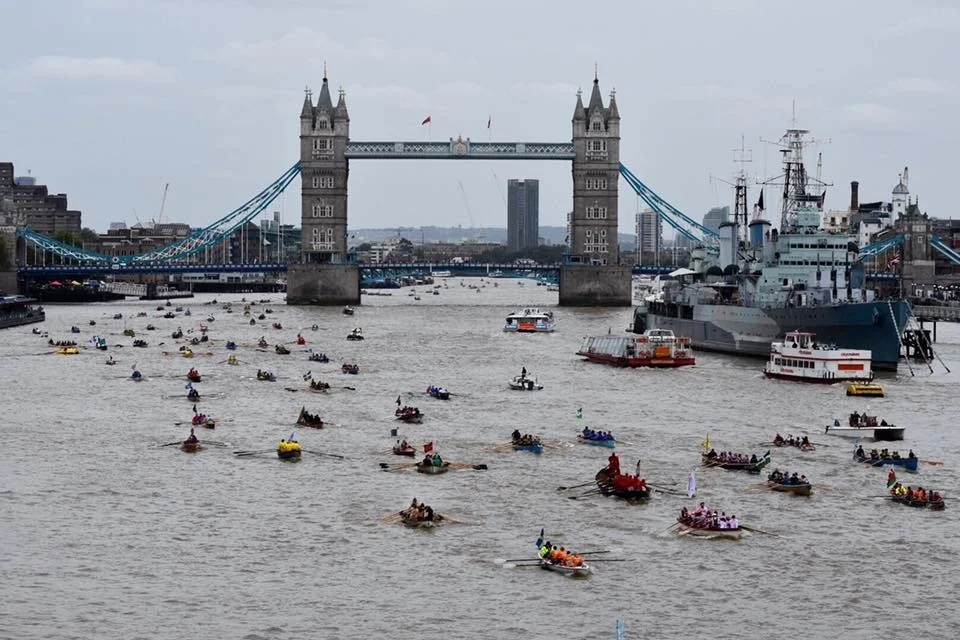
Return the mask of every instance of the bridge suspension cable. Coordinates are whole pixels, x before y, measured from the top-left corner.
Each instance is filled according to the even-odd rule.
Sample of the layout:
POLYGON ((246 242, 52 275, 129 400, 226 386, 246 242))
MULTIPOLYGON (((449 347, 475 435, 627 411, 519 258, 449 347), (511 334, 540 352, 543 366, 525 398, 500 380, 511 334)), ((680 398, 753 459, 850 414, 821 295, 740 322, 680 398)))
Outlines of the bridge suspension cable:
POLYGON ((620 173, 635 192, 651 209, 658 213, 659 217, 685 237, 693 241, 708 244, 716 244, 719 234, 697 222, 666 201, 636 177, 622 162, 619 166, 620 173), (700 232, 703 237, 698 237, 690 228, 700 232))

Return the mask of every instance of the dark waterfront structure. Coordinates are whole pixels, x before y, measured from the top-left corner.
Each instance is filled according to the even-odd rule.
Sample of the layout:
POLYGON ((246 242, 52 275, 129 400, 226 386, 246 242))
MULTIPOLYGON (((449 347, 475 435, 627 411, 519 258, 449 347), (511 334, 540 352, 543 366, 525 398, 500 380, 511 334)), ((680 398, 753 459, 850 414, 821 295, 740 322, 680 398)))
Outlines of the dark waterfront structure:
POLYGON ((538 246, 539 224, 539 181, 535 179, 528 179, 522 180, 512 179, 508 181, 507 196, 507 241, 508 251, 517 252, 538 246))

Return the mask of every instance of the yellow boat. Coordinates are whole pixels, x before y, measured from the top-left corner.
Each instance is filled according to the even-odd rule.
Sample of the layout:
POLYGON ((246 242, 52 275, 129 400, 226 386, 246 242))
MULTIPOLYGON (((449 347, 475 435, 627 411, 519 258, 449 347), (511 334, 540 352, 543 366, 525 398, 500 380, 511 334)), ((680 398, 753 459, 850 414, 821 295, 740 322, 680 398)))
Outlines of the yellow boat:
POLYGON ((846 388, 846 396, 885 397, 885 390, 883 386, 877 383, 849 383, 846 388))
POLYGON ((70 347, 61 347, 55 352, 59 355, 76 355, 80 353, 80 349, 74 345, 70 347))
POLYGON ((302 450, 299 442, 293 441, 282 440, 278 446, 277 451, 278 458, 288 460, 300 459, 302 450))
POLYGON ((186 358, 192 358, 194 357, 194 353, 193 351, 189 349, 185 349, 182 353, 183 357, 186 358))

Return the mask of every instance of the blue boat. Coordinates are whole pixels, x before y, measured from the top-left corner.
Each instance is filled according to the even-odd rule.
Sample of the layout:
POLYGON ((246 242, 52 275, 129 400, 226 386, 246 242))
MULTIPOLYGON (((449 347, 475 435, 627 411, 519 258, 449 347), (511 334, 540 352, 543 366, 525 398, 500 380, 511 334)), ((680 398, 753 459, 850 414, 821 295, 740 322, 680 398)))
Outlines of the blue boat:
POLYGON ((588 437, 578 433, 577 440, 582 443, 597 446, 609 448, 615 448, 616 442, 615 438, 611 435, 608 437, 602 437, 592 436, 588 437))
POLYGON ((869 464, 876 467, 893 466, 900 467, 907 471, 914 472, 918 470, 919 459, 915 456, 899 457, 883 457, 879 455, 876 457, 864 454, 862 448, 859 448, 854 452, 853 459, 858 462, 869 464))
POLYGON ((541 454, 543 450, 543 444, 539 442, 533 442, 535 443, 523 444, 513 444, 513 450, 518 451, 528 451, 537 454, 541 454))

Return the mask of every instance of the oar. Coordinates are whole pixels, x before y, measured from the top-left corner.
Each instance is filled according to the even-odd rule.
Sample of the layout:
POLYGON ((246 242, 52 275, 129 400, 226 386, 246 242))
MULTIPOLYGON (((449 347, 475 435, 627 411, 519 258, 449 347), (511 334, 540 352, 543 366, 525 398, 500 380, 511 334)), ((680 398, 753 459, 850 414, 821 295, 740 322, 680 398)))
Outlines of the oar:
POLYGON ((594 490, 583 493, 579 495, 572 496, 568 496, 567 495, 568 499, 573 499, 573 500, 593 495, 599 494, 601 493, 599 489, 594 489, 594 490))
POLYGON ((927 464, 938 466, 940 466, 944 465, 944 462, 942 461, 929 460, 921 459, 920 462, 927 464))
POLYGON ((201 444, 206 445, 221 447, 226 447, 230 446, 229 443, 223 443, 215 441, 201 440, 201 444))
POLYGON ((631 559, 620 558, 622 559, 600 558, 602 559, 589 559, 588 561, 589 563, 602 562, 623 562, 631 559))
POLYGON ((158 445, 161 447, 166 447, 170 446, 179 445, 183 443, 183 441, 178 441, 174 442, 168 443, 162 445, 158 445))
POLYGON ((450 463, 450 468, 457 469, 465 469, 484 470, 488 469, 487 465, 482 463, 478 464, 470 463, 450 463))
POLYGON ((258 451, 234 451, 234 454, 239 457, 243 457, 255 455, 265 454, 274 452, 274 450, 270 450, 258 451))
POLYGON ((535 561, 527 560, 523 564, 515 562, 511 563, 511 562, 504 563, 500 566, 503 568, 528 567, 539 567, 540 565, 539 561, 535 561))
POLYGON ((590 482, 588 483, 584 483, 579 485, 565 486, 558 486, 556 491, 563 491, 576 488, 580 488, 588 486, 591 486, 595 484, 595 482, 590 482))
POLYGON ((613 551, 611 550, 601 550, 599 551, 576 552, 577 555, 585 556, 586 555, 594 555, 610 553, 613 551))
POLYGON ((389 471, 396 471, 411 468, 417 466, 418 463, 409 463, 397 465, 396 464, 392 465, 388 463, 379 463, 382 470, 389 471))
POLYGON ((533 559, 527 557, 520 559, 506 559, 498 558, 494 560, 494 564, 502 564, 524 562, 535 562, 539 565, 539 560, 533 559))
MULTIPOLYGON (((470 522, 459 520, 445 515, 441 517, 440 522, 448 522, 454 524, 471 524, 470 522)), ((439 513, 435 515, 440 515, 439 513)))
POLYGON ((659 533, 667 532, 679 526, 681 524, 678 522, 674 522, 674 523, 659 533))
POLYGON ((671 489, 661 487, 656 485, 648 484, 649 487, 654 490, 659 492, 666 493, 674 495, 687 496, 686 492, 682 492, 671 489))
POLYGON ((335 458, 344 460, 345 456, 337 454, 332 454, 310 450, 302 449, 303 452, 310 453, 316 455, 326 456, 335 458))
POLYGON ((762 534, 774 537, 781 537, 777 534, 750 527, 740 524, 740 528, 746 531, 762 534))

